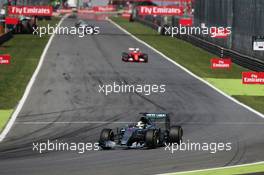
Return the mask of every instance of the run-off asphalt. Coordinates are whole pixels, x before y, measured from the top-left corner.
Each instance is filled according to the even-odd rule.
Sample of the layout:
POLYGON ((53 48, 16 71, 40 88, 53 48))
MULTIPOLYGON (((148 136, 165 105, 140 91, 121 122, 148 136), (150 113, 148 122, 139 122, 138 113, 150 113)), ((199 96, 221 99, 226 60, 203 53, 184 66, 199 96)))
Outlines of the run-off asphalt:
MULTIPOLYGON (((264 156, 263 125, 264 119, 247 110, 233 102, 198 80, 188 74, 145 46, 139 43, 107 21, 89 21, 96 26, 100 26, 101 34, 82 38, 70 35, 56 35, 47 54, 43 65, 24 106, 13 127, 5 140, 0 145, 0 174, 13 174, 25 175, 36 174, 40 175, 61 174, 79 175, 84 174, 149 174, 206 168, 254 162, 262 160, 264 156), (162 148, 151 150, 128 150, 92 151, 81 154, 73 152, 52 152, 41 154, 32 151, 32 142, 51 140, 56 140, 71 142, 97 142, 102 128, 121 126, 123 124, 111 124, 111 122, 136 121, 138 112, 172 112, 172 123, 182 125, 184 132, 184 141, 206 143, 219 142, 232 142, 232 150, 227 152, 223 151, 214 154, 204 151, 179 151, 172 154, 162 148), (166 92, 162 94, 154 94, 147 96, 129 93, 125 94, 111 94, 107 96, 98 92, 99 85, 110 84, 114 82, 126 82, 130 84, 166 84, 166 92), (141 64, 125 63, 121 61, 121 53, 130 47, 137 47, 149 55, 149 63, 141 64), (87 122, 79 124, 83 121, 106 121, 110 124, 88 124, 87 122)), ((74 26, 75 19, 66 19, 62 26, 74 26)))

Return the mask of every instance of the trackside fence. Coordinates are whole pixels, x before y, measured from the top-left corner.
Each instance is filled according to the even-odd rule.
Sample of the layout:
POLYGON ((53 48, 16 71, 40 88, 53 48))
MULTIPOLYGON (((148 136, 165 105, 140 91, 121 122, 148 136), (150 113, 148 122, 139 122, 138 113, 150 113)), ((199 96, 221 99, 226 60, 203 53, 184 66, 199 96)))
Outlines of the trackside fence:
MULTIPOLYGON (((264 71, 264 51, 253 51, 253 36, 264 36, 264 0, 201 0, 194 2, 194 26, 201 26, 202 23, 209 27, 215 26, 216 27, 232 27, 232 35, 227 39, 211 38, 210 36, 198 35, 176 35, 176 37, 191 43, 196 46, 204 49, 216 55, 220 56, 221 52, 223 52, 224 57, 231 57, 234 62, 253 71, 264 71)), ((150 16, 140 16, 136 14, 134 19, 139 22, 152 28, 157 30, 165 25, 174 26, 178 26, 178 18, 173 16, 169 22, 164 17, 156 16, 157 17, 150 16)))

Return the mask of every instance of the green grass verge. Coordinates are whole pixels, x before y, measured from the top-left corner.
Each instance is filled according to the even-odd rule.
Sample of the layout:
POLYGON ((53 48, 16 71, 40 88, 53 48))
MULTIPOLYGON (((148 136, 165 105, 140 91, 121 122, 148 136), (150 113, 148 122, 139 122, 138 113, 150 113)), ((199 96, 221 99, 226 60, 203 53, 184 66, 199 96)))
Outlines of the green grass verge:
POLYGON ((232 96, 232 95, 236 95, 253 96, 264 96, 264 86, 260 85, 248 85, 242 84, 242 80, 240 79, 223 79, 209 78, 205 78, 208 82, 217 87, 228 94, 232 96))
MULTIPOLYGON (((0 109, 12 109, 17 103, 22 96, 25 88, 33 73, 37 65, 43 50, 49 38, 48 34, 42 37, 35 36, 31 34, 19 34, 14 36, 12 39, 0 46, 0 54, 11 54, 11 65, 0 65, 0 109)), ((40 21, 39 25, 43 26, 48 24, 53 25, 59 22, 59 18, 55 18, 50 21, 40 21)))
POLYGON ((1 115, 0 120, 0 132, 1 132, 9 118, 13 111, 14 110, 0 110, 0 117, 1 115))
MULTIPOLYGON (((50 36, 46 35, 42 37, 30 34, 17 34, 11 39, 0 46, 0 54, 11 54, 11 64, 7 65, 0 65, 0 131, 4 126, 8 120, 12 110, 9 109, 13 109, 21 98, 23 94, 24 90, 34 71, 38 63, 42 53, 50 36)), ((49 21, 40 21, 39 26, 55 25, 59 22, 60 18, 54 18, 49 21)))
POLYGON ((170 175, 178 175, 182 174, 187 175, 236 175, 252 173, 256 173, 263 172, 264 174, 264 164, 262 163, 260 164, 249 165, 243 166, 235 167, 220 169, 208 170, 196 172, 184 173, 186 172, 180 173, 170 173, 170 175))
POLYGON ((262 97, 256 98, 254 102, 250 99, 253 97, 248 95, 263 96, 264 92, 263 85, 256 85, 252 86, 248 85, 241 85, 241 76, 242 72, 249 70, 238 65, 234 64, 233 65, 231 70, 214 70, 210 69, 210 59, 217 56, 212 54, 193 45, 184 41, 174 38, 160 35, 154 30, 148 27, 137 22, 132 23, 127 20, 120 17, 112 17, 111 19, 126 30, 147 43, 186 68, 198 76, 203 78, 212 84, 226 93, 232 95, 242 95, 240 96, 234 96, 234 97, 255 109, 261 111, 259 112, 264 112, 264 101, 262 97))

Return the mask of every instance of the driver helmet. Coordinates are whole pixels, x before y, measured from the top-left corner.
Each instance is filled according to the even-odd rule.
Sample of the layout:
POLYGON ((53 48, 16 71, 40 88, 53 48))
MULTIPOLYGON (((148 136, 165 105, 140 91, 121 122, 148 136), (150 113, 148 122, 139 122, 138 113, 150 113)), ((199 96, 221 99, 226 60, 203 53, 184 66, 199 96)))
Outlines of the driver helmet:
POLYGON ((136 126, 141 129, 145 128, 144 127, 144 123, 141 121, 139 121, 136 126))
POLYGON ((139 51, 139 49, 138 48, 134 48, 134 53, 138 53, 139 51))

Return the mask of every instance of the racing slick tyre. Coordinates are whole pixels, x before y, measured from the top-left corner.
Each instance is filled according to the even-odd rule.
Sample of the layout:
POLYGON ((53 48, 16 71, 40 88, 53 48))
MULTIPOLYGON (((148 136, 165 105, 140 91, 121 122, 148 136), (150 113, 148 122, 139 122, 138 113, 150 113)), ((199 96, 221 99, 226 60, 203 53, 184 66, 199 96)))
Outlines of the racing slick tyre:
POLYGON ((127 62, 129 58, 129 57, 128 53, 124 52, 122 54, 122 61, 123 61, 127 62))
POLYGON ((149 62, 148 61, 148 55, 147 54, 143 54, 142 58, 143 58, 145 63, 149 62))
POLYGON ((110 141, 114 141, 114 131, 113 133, 112 129, 103 129, 101 132, 99 141, 99 145, 103 148, 101 149, 110 149, 112 148, 107 146, 106 147, 105 142, 110 141))
POLYGON ((171 143, 175 143, 180 144, 181 140, 182 142, 183 130, 181 126, 173 126, 170 128, 169 135, 169 142, 171 143))
POLYGON ((153 129, 149 129, 146 133, 145 138, 145 143, 147 148, 156 148, 159 144, 159 133, 158 131, 153 129))

